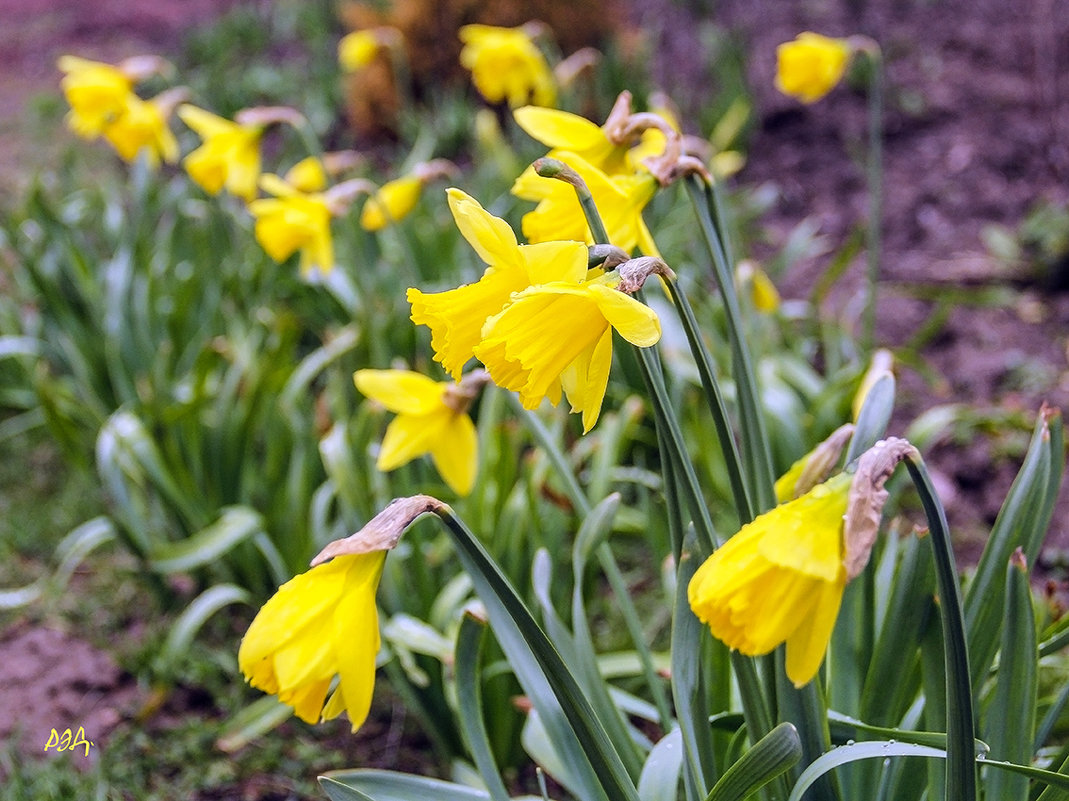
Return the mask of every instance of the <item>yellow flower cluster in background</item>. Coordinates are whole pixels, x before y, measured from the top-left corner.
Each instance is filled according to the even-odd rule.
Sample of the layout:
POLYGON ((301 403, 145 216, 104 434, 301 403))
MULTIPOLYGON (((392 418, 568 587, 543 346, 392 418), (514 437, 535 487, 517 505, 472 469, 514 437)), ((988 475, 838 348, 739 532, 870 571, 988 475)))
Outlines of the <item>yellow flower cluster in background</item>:
POLYGON ((260 141, 264 130, 260 126, 244 125, 226 119, 186 103, 178 109, 178 115, 202 140, 202 145, 185 157, 184 164, 191 179, 209 194, 216 195, 224 189, 247 202, 252 202, 257 193, 257 185, 261 171, 260 141))
POLYGON ((472 24, 460 28, 460 38, 464 45, 460 57, 461 65, 471 71, 473 83, 482 96, 491 103, 507 102, 510 107, 517 107, 529 103, 539 106, 552 106, 556 100, 556 83, 547 62, 527 31, 523 27, 509 28, 472 24))
POLYGON ((115 66, 65 54, 58 61, 58 67, 64 74, 60 84, 71 109, 67 117, 68 127, 78 135, 86 139, 104 138, 125 161, 132 162, 144 151, 150 166, 157 167, 161 161, 172 163, 178 159, 178 144, 167 123, 167 119, 184 93, 172 90, 145 101, 134 92, 135 83, 162 70, 166 64, 156 57, 139 57, 115 66))

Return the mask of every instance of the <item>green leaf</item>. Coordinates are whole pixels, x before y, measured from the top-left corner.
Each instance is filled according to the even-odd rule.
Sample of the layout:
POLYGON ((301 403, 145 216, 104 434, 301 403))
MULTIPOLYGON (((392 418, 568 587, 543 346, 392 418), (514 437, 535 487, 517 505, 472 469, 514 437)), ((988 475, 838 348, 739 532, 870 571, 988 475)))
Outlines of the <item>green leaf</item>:
POLYGON ((920 637, 929 618, 934 612, 935 575, 933 560, 925 542, 918 536, 908 535, 898 542, 903 552, 891 586, 888 608, 878 634, 863 685, 858 718, 875 724, 886 725, 899 722, 917 692, 920 637))
POLYGON ((541 717, 561 758, 571 762, 584 786, 582 794, 585 799, 610 798, 614 801, 638 801, 637 793, 624 765, 576 680, 508 580, 475 537, 447 508, 439 513, 451 535, 464 568, 472 578, 477 594, 486 607, 492 630, 522 686, 541 717))
POLYGON ((681 729, 677 726, 655 744, 649 753, 643 766, 638 785, 638 794, 641 801, 677 801, 684 752, 681 729))
POLYGON ((215 745, 225 753, 232 753, 242 748, 263 734, 275 728, 293 715, 293 708, 279 701, 275 695, 267 695, 259 698, 232 716, 224 725, 215 745))
POLYGON ((866 395, 855 425, 855 431, 845 458, 847 463, 858 457, 884 437, 894 408, 896 385, 893 375, 889 373, 880 377, 872 386, 866 395))
POLYGON ((253 537, 263 529, 264 523, 262 517, 254 510, 247 507, 235 506, 224 508, 218 520, 185 540, 171 543, 162 543, 154 547, 149 557, 149 564, 152 569, 162 573, 169 573, 185 571, 214 562, 238 544, 253 537))
POLYGON ((1061 443, 1061 417, 1045 408, 1039 414, 1024 462, 1008 493, 993 527, 973 578, 965 594, 964 605, 973 688, 980 688, 992 663, 1002 630, 1005 588, 1005 567, 1015 549, 1021 547, 1029 564, 1034 563, 1050 522, 1064 459, 1061 443))
POLYGON ((486 791, 446 781, 393 771, 368 769, 331 771, 319 777, 320 784, 333 801, 487 801, 491 798, 486 791))
POLYGON ((485 724, 480 683, 480 663, 485 622, 466 612, 461 621, 456 643, 455 658, 458 719, 461 730, 480 776, 487 787, 492 801, 507 801, 508 795, 494 757, 485 724))
POLYGON ((788 770, 798 762, 802 755, 802 745, 795 727, 789 723, 781 723, 760 740, 726 771, 708 795, 706 801, 741 801, 788 770))
POLYGON ((186 608, 171 627, 166 640, 157 658, 157 665, 161 672, 168 673, 173 670, 181 658, 187 655, 197 634, 206 621, 219 610, 231 604, 250 602, 250 593, 243 588, 233 584, 218 584, 209 588, 196 597, 186 608))
MULTIPOLYGON (((999 760, 1024 764, 1032 762, 1038 685, 1037 680, 1038 657, 1036 628, 1028 569, 1019 550, 1007 565, 1004 622, 994 693, 987 714, 986 736, 991 745, 991 754, 999 760)), ((1028 791, 1028 778, 987 770, 984 786, 988 797, 995 799, 1026 798, 1028 791)))
MULTIPOLYGON (((931 732, 872 725, 829 709, 828 714, 829 723, 834 736, 839 739, 852 741, 858 732, 886 738, 892 742, 903 742, 945 749, 947 742, 947 734, 940 732, 931 732)), ((990 752, 990 747, 984 741, 977 739, 974 743, 974 754, 981 759, 990 752)))
POLYGON ((824 775, 839 767, 859 760, 870 759, 885 759, 898 756, 946 758, 946 751, 927 746, 887 741, 889 742, 864 742, 840 746, 819 757, 804 770, 792 789, 788 801, 800 801, 808 789, 824 775))
POLYGON ((936 570, 936 579, 940 602, 938 606, 944 643, 944 671, 946 686, 946 722, 948 759, 945 796, 948 801, 973 801, 976 797, 976 772, 972 757, 974 737, 974 714, 965 626, 957 573, 949 530, 944 509, 935 491, 925 464, 915 450, 904 461, 920 498, 927 518, 936 570))

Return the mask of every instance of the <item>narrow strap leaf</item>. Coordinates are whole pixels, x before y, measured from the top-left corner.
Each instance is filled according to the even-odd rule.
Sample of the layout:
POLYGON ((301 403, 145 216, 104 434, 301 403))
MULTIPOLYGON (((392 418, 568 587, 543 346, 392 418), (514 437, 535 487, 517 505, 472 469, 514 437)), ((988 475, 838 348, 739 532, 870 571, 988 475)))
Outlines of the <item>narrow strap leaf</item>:
POLYGON ((483 714, 482 694, 480 690, 479 664, 481 655, 485 623, 467 612, 462 619, 456 642, 455 657, 458 715, 460 727, 479 773, 489 792, 491 801, 508 801, 508 795, 493 755, 485 725, 483 714))
POLYGON ((726 771, 707 796, 706 801, 741 801, 794 766, 802 756, 802 746, 796 729, 791 723, 781 723, 760 740, 726 771))

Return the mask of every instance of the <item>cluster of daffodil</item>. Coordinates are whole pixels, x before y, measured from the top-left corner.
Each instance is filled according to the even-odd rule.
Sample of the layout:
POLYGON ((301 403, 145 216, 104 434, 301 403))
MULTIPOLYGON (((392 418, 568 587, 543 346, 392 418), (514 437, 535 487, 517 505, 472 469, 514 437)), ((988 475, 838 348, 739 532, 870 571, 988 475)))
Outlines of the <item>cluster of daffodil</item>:
POLYGON ((116 66, 65 55, 57 64, 64 73, 61 85, 71 108, 67 124, 77 135, 90 139, 104 137, 128 163, 143 155, 153 168, 179 160, 179 144, 168 123, 173 112, 200 138, 201 143, 181 160, 191 180, 212 196, 225 192, 244 201, 255 222, 255 238, 271 257, 280 263, 299 252, 302 275, 327 275, 335 265, 331 221, 346 214, 356 198, 368 195, 360 216, 360 225, 368 232, 379 231, 411 213, 427 183, 454 172, 453 164, 441 159, 415 165, 410 172, 379 187, 360 177, 331 184, 332 177, 360 166, 361 158, 353 151, 320 154, 314 142, 308 149, 315 153, 298 162, 281 176, 263 170, 261 152, 263 139, 270 126, 288 124, 308 142, 307 123, 297 110, 287 107, 257 107, 241 110, 232 121, 186 102, 189 92, 178 86, 150 100, 142 100, 134 91, 136 82, 168 70, 166 62, 155 56, 133 57, 116 66))
MULTIPOLYGON (((557 85, 528 28, 467 27, 461 61, 486 100, 510 105, 516 125, 550 150, 512 183, 512 195, 535 206, 521 218, 522 245, 512 226, 458 187, 446 191, 456 228, 485 266, 477 281, 440 291, 409 287, 410 321, 429 330, 431 352, 451 380, 441 381, 407 370, 362 368, 353 376, 359 391, 394 414, 378 450, 378 468, 387 472, 427 453, 447 485, 461 497, 478 485, 478 434, 469 412, 481 390, 491 384, 515 395, 517 414, 546 453, 576 520, 571 624, 553 609, 551 559, 536 558, 531 577, 543 622, 449 505, 425 495, 397 499, 353 535, 327 544, 306 571, 283 584, 255 617, 239 647, 239 667, 252 685, 278 697, 308 723, 347 714, 354 732, 368 719, 381 637, 376 595, 389 553, 416 519, 428 514, 442 521, 476 598, 455 626, 456 645, 445 672, 455 684, 455 715, 487 798, 508 800, 481 707, 480 632, 487 621, 526 698, 525 748, 574 798, 633 801, 649 799, 842 798, 832 771, 839 769, 850 789, 893 788, 886 797, 921 797, 901 769, 840 770, 860 758, 922 756, 947 762, 927 797, 971 801, 977 798, 977 698, 993 683, 990 708, 1008 716, 1022 693, 1011 670, 1018 628, 1036 631, 1021 565, 1035 557, 1052 510, 1065 453, 1059 415, 1043 410, 1027 457, 1034 468, 1007 499, 1008 518, 963 600, 943 511, 917 447, 886 432, 894 399, 893 366, 883 351, 855 375, 852 416, 784 472, 775 470, 764 402, 747 337, 747 312, 777 308, 776 288, 753 263, 735 263, 711 156, 691 147, 671 114, 633 113, 631 95, 622 93, 602 125, 554 107, 557 85), (664 566, 672 619, 668 654, 654 653, 608 540, 622 496, 593 497, 536 410, 565 400, 590 435, 605 405, 617 336, 631 347, 616 355, 643 379, 659 470, 644 526, 668 532, 664 566), (694 206, 696 232, 722 308, 731 366, 723 376, 688 298, 642 217, 657 192, 681 186, 694 206), (630 637, 634 695, 609 685, 585 615, 584 570, 596 558, 630 637), (685 338, 708 417, 685 438, 679 401, 693 401, 656 349, 667 323, 641 296, 648 279, 664 288, 674 328, 685 338), (924 507, 928 535, 879 545, 890 478, 903 463, 924 507), (706 451, 718 453, 734 500, 730 538, 718 532, 698 463, 706 451), (1019 546, 1001 594, 992 582, 1019 546), (737 281, 751 288, 752 305, 739 304, 737 281), (886 662, 901 659, 901 677, 886 662)), ((177 114, 205 140, 184 162, 192 178, 209 192, 227 191, 247 201, 262 245, 277 260, 301 250, 304 270, 331 268, 329 221, 365 184, 326 185, 325 161, 302 162, 283 177, 261 174, 250 154, 270 122, 300 123, 278 110, 251 110, 233 123, 184 105, 177 114)), ((826 94, 843 76, 858 42, 806 34, 779 49, 778 87, 808 103, 826 94)), ((355 771, 322 779, 330 798, 464 796, 470 790, 414 777, 355 771)), ((389 185, 365 204, 362 225, 372 231, 411 209, 426 178, 416 174, 389 185)), ((353 70, 399 40, 381 31, 353 33, 339 55, 353 70)), ((998 718, 984 722, 1007 760, 1031 761, 1034 719, 1024 749, 999 732, 998 718)), ((66 85, 74 113, 86 115, 89 77, 66 85)), ((114 111, 78 126, 103 136, 123 115, 114 111)), ((1057 786, 1061 775, 1017 763, 1017 772, 1057 786)))

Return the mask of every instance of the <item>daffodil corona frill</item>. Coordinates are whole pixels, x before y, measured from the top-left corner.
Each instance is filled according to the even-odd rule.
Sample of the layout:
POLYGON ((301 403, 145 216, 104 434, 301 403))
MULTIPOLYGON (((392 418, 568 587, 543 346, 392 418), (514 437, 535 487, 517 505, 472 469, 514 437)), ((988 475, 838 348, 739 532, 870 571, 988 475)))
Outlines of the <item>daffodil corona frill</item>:
POLYGON ((600 414, 612 359, 612 330, 616 329, 624 339, 639 347, 650 347, 660 339, 660 323, 654 311, 616 288, 617 275, 610 274, 577 283, 555 282, 533 286, 513 296, 512 302, 484 323, 481 342, 473 350, 498 386, 518 392, 525 408, 535 409, 546 397, 556 406, 563 390, 574 412, 581 412, 585 433, 592 428, 600 414))
POLYGON ((712 634, 733 649, 750 656, 766 654, 782 643, 786 643, 786 674, 797 687, 809 682, 820 667, 837 617, 848 575, 844 562, 844 523, 852 477, 841 473, 798 498, 778 506, 744 526, 698 568, 688 587, 688 600, 696 616, 711 627, 712 634))
POLYGON ((460 57, 461 65, 471 71, 473 83, 478 91, 491 103, 507 102, 511 107, 518 107, 529 102, 539 106, 552 106, 556 99, 556 89, 553 75, 543 55, 524 28, 506 28, 475 24, 463 26, 459 33, 463 46, 460 57))
POLYGON ((189 104, 180 106, 177 113, 182 120, 201 137, 204 143, 185 158, 184 164, 191 179, 209 194, 218 194, 225 188, 232 194, 248 202, 255 198, 261 170, 260 143, 262 128, 257 125, 244 125, 223 118, 189 104))
POLYGON ((510 301, 512 294, 535 284, 559 281, 576 284, 585 277, 587 270, 587 247, 579 241, 558 241, 532 245, 519 245, 509 224, 490 214, 473 198, 458 189, 452 188, 447 191, 449 206, 460 232, 488 266, 478 282, 437 293, 426 293, 414 288, 408 289, 407 298, 412 308, 411 318, 415 324, 429 326, 434 357, 457 381, 481 338, 483 327, 488 318, 500 312, 510 301))
POLYGON ((777 69, 775 82, 777 89, 806 103, 812 103, 822 98, 841 81, 846 70, 852 50, 849 40, 828 37, 810 32, 802 32, 792 41, 781 44, 777 47, 777 69))
POLYGON ((379 370, 365 369, 354 373, 355 386, 363 394, 397 415, 387 428, 377 460, 377 469, 388 472, 429 453, 439 473, 452 490, 460 495, 467 495, 472 489, 477 471, 477 437, 475 427, 467 412, 467 408, 486 375, 468 375, 459 385, 452 382, 437 382, 419 373, 403 370, 379 370))
POLYGON ((379 550, 366 553, 340 555, 327 563, 318 565, 282 585, 257 614, 241 643, 238 656, 240 669, 251 685, 292 706, 298 718, 310 723, 333 718, 346 710, 354 732, 364 723, 370 706, 375 680, 375 662, 380 640, 375 596, 387 551, 379 550), (337 688, 328 701, 327 695, 334 676, 340 677, 337 688))
POLYGON ((333 244, 330 229, 332 213, 327 197, 321 192, 304 192, 276 175, 266 174, 260 177, 261 188, 276 197, 256 199, 249 204, 249 211, 256 219, 254 231, 257 240, 274 261, 283 262, 295 252, 300 251, 300 271, 306 276, 317 270, 324 275, 334 266, 333 244))

